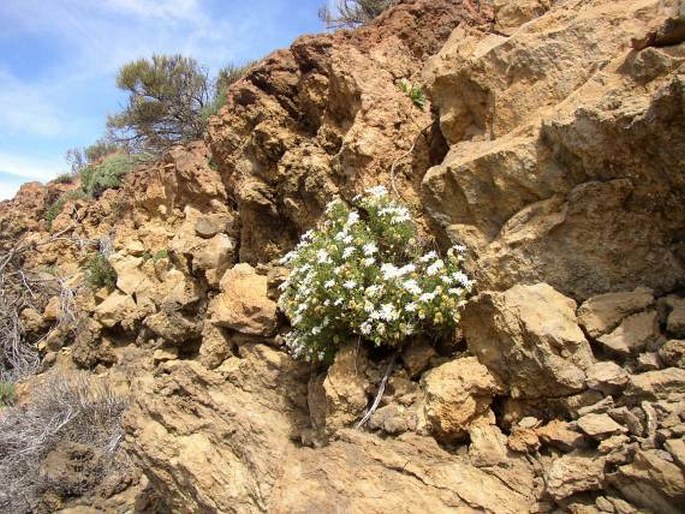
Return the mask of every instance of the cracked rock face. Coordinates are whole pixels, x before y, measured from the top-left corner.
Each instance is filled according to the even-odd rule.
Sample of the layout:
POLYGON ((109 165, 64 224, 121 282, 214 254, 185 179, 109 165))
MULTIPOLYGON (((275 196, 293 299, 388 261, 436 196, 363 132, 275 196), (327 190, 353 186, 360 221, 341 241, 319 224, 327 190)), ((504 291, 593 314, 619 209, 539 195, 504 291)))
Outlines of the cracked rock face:
MULTIPOLYGON (((363 29, 299 38, 291 48, 270 55, 230 89, 227 107, 211 121, 205 141, 173 148, 163 160, 127 175, 121 191, 106 191, 96 202, 73 201, 53 224, 80 241, 112 235, 111 263, 118 273, 116 288, 84 293, 77 335, 71 340, 67 329, 41 342, 45 366, 72 366, 129 378, 133 399, 124 419, 125 447, 170 512, 487 512, 678 512, 685 501, 685 271, 684 87, 685 45, 679 35, 684 5, 673 0, 515 0, 490 3, 452 0, 407 0, 363 29), (459 334, 437 345, 431 337, 409 341, 398 355, 354 341, 346 342, 329 368, 292 361, 282 341, 288 327, 277 309, 278 287, 287 272, 273 262, 318 220, 325 204, 338 194, 348 200, 367 186, 395 184, 401 197, 426 215, 422 229, 444 247, 457 242, 468 246, 468 271, 477 278, 478 294, 464 307, 459 334), (426 83, 432 109, 420 111, 395 84, 408 76, 426 83), (387 387, 374 414, 362 430, 353 428, 370 406, 388 368, 387 387)), ((28 184, 12 202, 0 203, 0 249, 21 235, 35 241, 51 237, 37 220, 65 186, 28 184)), ((58 237, 27 256, 27 267, 57 266, 65 273, 76 273, 87 255, 58 237)), ((37 334, 55 321, 59 306, 52 300, 49 309, 22 312, 25 325, 37 334)))
POLYGON ((428 213, 448 240, 465 244, 472 250, 471 269, 480 280, 480 288, 504 290, 519 282, 544 282, 579 300, 596 294, 648 286, 660 293, 669 291, 683 279, 683 253, 680 228, 685 222, 681 206, 685 191, 685 183, 679 170, 685 143, 681 135, 685 126, 683 111, 682 53, 675 48, 648 48, 637 54, 630 49, 631 38, 656 30, 677 4, 671 1, 665 10, 659 2, 625 1, 574 3, 572 8, 554 8, 505 37, 465 30, 451 40, 432 61, 427 76, 440 118, 441 128, 451 146, 444 162, 430 169, 422 181, 422 194, 428 213))

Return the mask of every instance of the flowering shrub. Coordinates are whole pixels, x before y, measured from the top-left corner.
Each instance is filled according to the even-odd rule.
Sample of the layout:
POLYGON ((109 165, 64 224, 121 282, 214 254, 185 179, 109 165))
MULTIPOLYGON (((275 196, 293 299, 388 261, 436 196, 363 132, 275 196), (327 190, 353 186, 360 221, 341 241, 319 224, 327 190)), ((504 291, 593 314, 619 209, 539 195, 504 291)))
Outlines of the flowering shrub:
POLYGON ((473 283, 462 270, 464 248, 457 246, 449 250, 444 260, 433 251, 424 253, 417 243, 417 230, 409 211, 389 197, 384 187, 376 187, 354 200, 359 208, 351 208, 339 199, 329 204, 317 229, 304 234, 298 246, 280 261, 291 268, 290 275, 281 287, 280 307, 290 318, 293 329, 287 336, 287 343, 295 357, 330 361, 338 345, 351 337, 361 337, 379 346, 399 347, 407 337, 429 331, 447 331, 455 328, 459 317, 458 310, 471 290, 473 283))

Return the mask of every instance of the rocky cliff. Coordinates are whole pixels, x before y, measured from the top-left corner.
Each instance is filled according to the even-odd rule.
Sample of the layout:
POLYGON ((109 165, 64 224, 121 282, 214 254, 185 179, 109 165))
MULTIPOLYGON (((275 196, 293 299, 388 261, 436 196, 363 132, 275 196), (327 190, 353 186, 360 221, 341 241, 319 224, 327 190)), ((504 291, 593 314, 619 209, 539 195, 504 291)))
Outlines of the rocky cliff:
POLYGON ((76 319, 71 325, 59 322, 59 297, 42 311, 22 312, 25 329, 39 335, 43 371, 80 368, 130 385, 132 401, 124 416, 124 447, 139 470, 124 493, 104 493, 80 501, 108 512, 115 508, 179 512, 681 512, 685 503, 685 164, 685 5, 673 0, 497 0, 493 3, 450 0, 404 1, 362 29, 301 38, 289 49, 273 53, 230 89, 227 105, 210 123, 205 140, 172 149, 163 160, 130 173, 121 190, 108 190, 97 200, 69 201, 48 232, 42 212, 69 184, 25 185, 14 200, 0 204, 0 249, 24 242, 23 268, 52 271, 75 291, 76 319), (342 348, 328 370, 290 359, 282 340, 288 329, 274 302, 286 271, 276 262, 320 216, 328 200, 346 198, 381 183, 421 216, 425 236, 443 247, 456 243, 467 246, 467 269, 477 280, 478 293, 464 308, 460 333, 447 345, 418 340, 406 347, 392 370, 380 407, 363 430, 354 428, 374 396, 392 356, 352 344, 342 348), (117 273, 116 287, 93 292, 77 286, 87 255, 110 240, 109 261, 117 273), (420 110, 397 85, 401 79, 426 86, 430 109, 420 110))

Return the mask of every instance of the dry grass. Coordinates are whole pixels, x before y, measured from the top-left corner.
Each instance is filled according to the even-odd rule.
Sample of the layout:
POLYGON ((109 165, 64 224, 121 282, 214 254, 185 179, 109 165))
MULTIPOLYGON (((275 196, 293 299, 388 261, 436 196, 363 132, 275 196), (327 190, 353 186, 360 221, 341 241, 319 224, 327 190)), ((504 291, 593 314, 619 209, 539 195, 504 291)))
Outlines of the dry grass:
MULTIPOLYGON (((31 244, 21 240, 10 250, 0 254, 0 381, 15 382, 37 371, 40 361, 37 344, 53 330, 75 326, 76 316, 75 300, 81 286, 72 286, 69 280, 49 273, 26 269, 24 265, 25 252, 36 251, 40 243, 31 244), (31 308, 39 313, 43 311, 49 299, 57 295, 60 300, 60 310, 57 322, 52 326, 45 329, 45 334, 27 334, 22 322, 21 314, 24 309, 31 308)), ((73 240, 79 247, 103 244, 99 241, 90 241, 73 240)), ((47 240, 65 239, 59 234, 47 240)))
POLYGON ((0 411, 0 512, 25 513, 41 510, 42 497, 48 491, 60 497, 80 496, 97 486, 104 478, 119 473, 125 474, 130 464, 120 447, 122 437, 121 418, 128 399, 116 393, 104 382, 91 379, 87 373, 79 373, 72 376, 54 375, 33 391, 29 402, 0 411), (54 460, 66 448, 78 448, 78 466, 57 467, 57 474, 46 462, 54 460))
POLYGON ((13 382, 34 372, 38 367, 40 361, 35 343, 26 341, 20 317, 20 313, 25 309, 30 307, 34 308, 40 312, 47 302, 49 285, 45 278, 37 274, 25 271, 23 267, 23 253, 28 249, 24 242, 20 242, 4 254, 0 254, 0 380, 13 382))

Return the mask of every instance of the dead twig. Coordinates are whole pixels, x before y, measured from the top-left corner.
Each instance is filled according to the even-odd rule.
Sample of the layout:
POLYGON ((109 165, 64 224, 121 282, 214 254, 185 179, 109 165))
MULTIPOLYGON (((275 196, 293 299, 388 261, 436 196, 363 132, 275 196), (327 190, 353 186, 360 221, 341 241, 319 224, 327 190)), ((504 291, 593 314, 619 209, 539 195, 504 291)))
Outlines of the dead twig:
POLYGON ((377 393, 373 403, 364 416, 355 427, 359 430, 370 419, 377 409, 381 401, 386 388, 388 380, 392 373, 397 356, 397 352, 392 356, 385 373, 382 379, 377 393))

